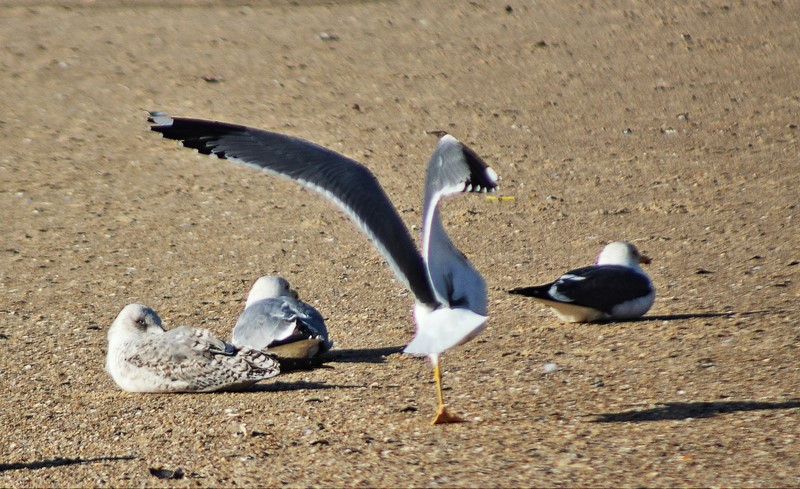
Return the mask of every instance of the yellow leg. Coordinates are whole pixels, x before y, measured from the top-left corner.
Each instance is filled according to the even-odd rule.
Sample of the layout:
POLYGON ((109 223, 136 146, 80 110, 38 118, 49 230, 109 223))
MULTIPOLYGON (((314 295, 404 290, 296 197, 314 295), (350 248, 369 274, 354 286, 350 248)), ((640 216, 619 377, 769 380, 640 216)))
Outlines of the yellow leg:
POLYGON ((432 358, 434 370, 434 377, 437 393, 437 411, 436 415, 432 421, 434 425, 438 424, 455 423, 465 422, 464 420, 456 415, 450 413, 445 406, 443 396, 441 373, 438 361, 438 358, 432 358))

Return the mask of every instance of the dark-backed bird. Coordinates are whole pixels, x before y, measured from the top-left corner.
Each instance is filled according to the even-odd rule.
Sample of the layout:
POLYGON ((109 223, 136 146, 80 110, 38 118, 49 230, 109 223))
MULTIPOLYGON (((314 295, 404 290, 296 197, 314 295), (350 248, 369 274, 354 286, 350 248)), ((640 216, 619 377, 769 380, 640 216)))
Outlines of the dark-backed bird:
POLYGON ((655 300, 655 289, 649 277, 640 267, 640 263, 650 264, 650 258, 641 254, 633 244, 625 241, 616 241, 605 246, 596 260, 596 264, 568 271, 556 280, 543 285, 517 288, 508 292, 529 297, 550 307, 563 322, 589 322, 601 320, 630 319, 642 316, 649 310, 655 300))

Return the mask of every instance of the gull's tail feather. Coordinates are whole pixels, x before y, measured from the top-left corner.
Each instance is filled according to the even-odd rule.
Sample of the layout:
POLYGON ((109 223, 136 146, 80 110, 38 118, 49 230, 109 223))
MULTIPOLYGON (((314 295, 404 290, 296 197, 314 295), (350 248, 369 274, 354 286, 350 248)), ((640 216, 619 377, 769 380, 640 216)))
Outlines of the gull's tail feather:
POLYGON ((440 353, 468 341, 478 334, 486 325, 487 317, 464 308, 449 308, 443 307, 426 314, 418 315, 419 326, 416 335, 406 347, 403 353, 419 355, 431 355, 440 353))

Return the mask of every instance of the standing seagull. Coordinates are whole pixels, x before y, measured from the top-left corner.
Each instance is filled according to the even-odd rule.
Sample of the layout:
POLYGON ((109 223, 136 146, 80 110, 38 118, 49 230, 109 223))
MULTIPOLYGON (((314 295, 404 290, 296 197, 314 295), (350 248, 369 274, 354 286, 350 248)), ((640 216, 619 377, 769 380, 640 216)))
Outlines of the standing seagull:
POLYGON ((122 390, 133 392, 206 392, 224 390, 238 390, 280 373, 280 367, 277 359, 263 352, 246 347, 238 348, 215 337, 208 330, 185 327, 180 327, 165 331, 155 310, 140 304, 129 304, 123 308, 109 329, 106 370, 122 390))
POLYGON ((641 254, 633 244, 625 241, 617 241, 609 244, 603 248, 594 265, 580 268, 569 271, 553 282, 539 286, 516 288, 508 292, 530 297, 551 307, 560 319, 567 322, 589 322, 607 319, 628 319, 640 317, 649 310, 655 300, 655 289, 649 277, 639 266, 640 263, 650 264, 650 258, 641 254))
POLYGON ((255 282, 248 295, 244 311, 239 317, 232 333, 232 344, 239 346, 247 346, 277 354, 285 358, 309 358, 329 350, 333 344, 329 339, 323 317, 315 308, 299 300, 297 294, 284 278, 276 276, 263 276, 255 282))
POLYGON ((437 207, 443 197, 459 193, 493 191, 497 186, 498 176, 477 154, 450 135, 442 135, 428 165, 425 186, 422 231, 422 256, 418 251, 402 220, 375 177, 366 167, 336 152, 299 138, 226 123, 186 118, 171 118, 166 113, 150 113, 151 129, 200 152, 252 166, 267 172, 289 178, 321 193, 336 203, 362 230, 385 258, 397 277, 415 296, 414 316, 417 327, 416 335, 404 351, 410 354, 429 356, 433 364, 438 406, 434 424, 462 421, 445 408, 442 391, 439 357, 442 352, 470 340, 484 328, 488 318, 486 285, 482 277, 455 247, 445 232, 437 207))

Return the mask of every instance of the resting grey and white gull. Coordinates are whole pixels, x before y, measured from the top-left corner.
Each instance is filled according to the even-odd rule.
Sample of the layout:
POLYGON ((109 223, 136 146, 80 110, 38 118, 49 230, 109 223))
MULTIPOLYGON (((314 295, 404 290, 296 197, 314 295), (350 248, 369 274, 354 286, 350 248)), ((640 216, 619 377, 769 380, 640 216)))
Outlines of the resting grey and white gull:
POLYGON ((551 307, 560 319, 567 322, 587 322, 612 319, 630 319, 640 317, 649 310, 655 300, 655 289, 649 277, 640 267, 640 263, 650 263, 650 258, 640 254, 637 248, 630 242, 618 241, 609 244, 603 248, 594 265, 580 268, 569 271, 553 282, 538 286, 517 288, 508 292, 530 297, 551 307))
POLYGON ((294 180, 321 193, 337 204, 362 230, 385 258, 397 277, 415 296, 414 316, 417 328, 415 336, 403 351, 416 355, 427 355, 433 364, 438 406, 434 424, 462 421, 447 410, 443 400, 439 359, 441 353, 473 338, 484 328, 488 318, 486 285, 482 277, 450 240, 442 224, 438 207, 443 197, 460 193, 493 191, 498 185, 498 176, 475 152, 449 134, 442 135, 428 164, 424 190, 421 255, 399 215, 375 177, 366 167, 338 153, 300 138, 222 122, 173 117, 153 111, 150 115, 151 129, 200 152, 241 163, 294 180))
POLYGON ((232 344, 239 346, 248 346, 260 350, 266 350, 286 358, 309 358, 329 350, 333 343, 329 340, 324 318, 315 308, 299 300, 297 294, 283 277, 269 275, 261 277, 254 283, 248 295, 244 310, 238 319, 232 332, 232 344))
POLYGON ((108 331, 108 349, 106 361, 106 370, 121 389, 131 392, 163 393, 170 392, 206 392, 224 390, 241 390, 261 380, 276 376, 280 373, 279 360, 268 354, 248 347, 238 348, 215 337, 207 330, 187 327, 179 327, 167 331, 162 327, 160 318, 154 310, 141 304, 129 304, 122 309, 108 331))

